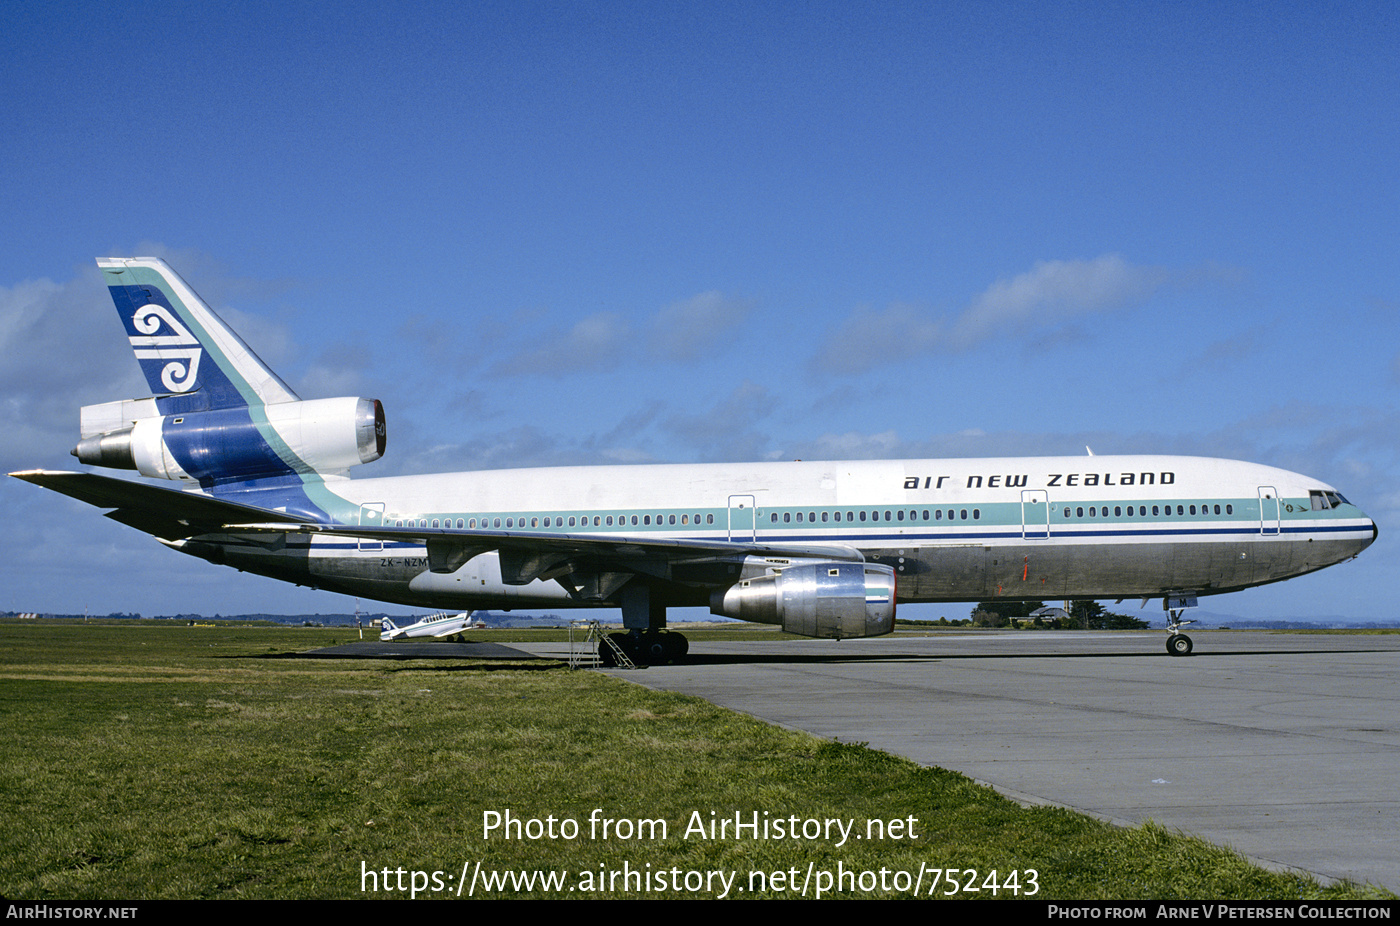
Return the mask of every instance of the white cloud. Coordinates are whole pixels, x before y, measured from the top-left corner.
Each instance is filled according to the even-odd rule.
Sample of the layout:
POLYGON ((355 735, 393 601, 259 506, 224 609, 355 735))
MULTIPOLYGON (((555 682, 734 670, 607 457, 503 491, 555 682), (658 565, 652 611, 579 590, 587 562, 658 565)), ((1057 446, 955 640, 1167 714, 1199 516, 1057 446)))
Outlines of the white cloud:
POLYGON ((707 411, 674 413, 662 422, 663 430, 697 449, 699 459, 707 462, 756 460, 768 457, 772 443, 771 437, 755 427, 756 423, 770 415, 779 400, 766 388, 750 381, 743 381, 727 396, 717 402, 707 411))
POLYGON ((46 279, 25 281, 9 288, 0 287, 0 427, 7 436, 0 448, 0 464, 6 471, 37 466, 72 466, 69 452, 78 439, 78 409, 83 405, 144 395, 148 392, 124 337, 121 325, 95 266, 68 283, 57 284, 46 279))
POLYGON ((946 325, 941 319, 928 317, 927 311, 909 303, 896 303, 879 312, 867 306, 859 307, 832 335, 813 363, 818 373, 859 373, 887 363, 900 361, 932 350, 944 340, 946 325))
POLYGON ((1163 268, 1131 265, 1118 255, 1107 255, 1091 260, 1037 262, 1030 271, 993 283, 956 316, 948 319, 914 304, 896 303, 881 311, 859 307, 836 329, 812 363, 818 372, 856 373, 937 350, 968 351, 990 341, 1023 341, 1032 336, 1041 337, 1080 316, 1123 309, 1144 303, 1170 281, 1173 275, 1163 268))
POLYGON ((652 320, 650 344, 655 353, 665 358, 680 361, 693 360, 718 347, 727 333, 747 319, 751 306, 745 302, 727 298, 717 291, 708 291, 669 305, 658 312, 652 320))
POLYGON ((1022 334, 1028 326, 1039 328, 1082 315, 1113 310, 1144 302, 1167 282, 1169 275, 1163 268, 1131 266, 1118 255, 1106 255, 1090 261, 1038 261, 1030 271, 992 284, 956 320, 949 333, 951 346, 967 349, 993 337, 1022 334))
POLYGON ((539 375, 554 376, 609 369, 622 363, 632 367, 640 363, 687 363, 699 359, 717 347, 727 333, 742 323, 751 309, 748 303, 726 297, 717 291, 709 291, 665 306, 645 321, 636 323, 616 311, 601 312, 585 317, 566 330, 549 330, 546 320, 536 317, 515 328, 516 334, 545 331, 535 342, 494 365, 493 375, 539 375))
POLYGON ((494 375, 538 375, 557 376, 576 372, 605 369, 617 363, 630 362, 635 358, 627 352, 632 336, 632 328, 626 319, 616 312, 602 312, 584 318, 567 330, 548 333, 534 345, 499 362, 492 371, 494 375))

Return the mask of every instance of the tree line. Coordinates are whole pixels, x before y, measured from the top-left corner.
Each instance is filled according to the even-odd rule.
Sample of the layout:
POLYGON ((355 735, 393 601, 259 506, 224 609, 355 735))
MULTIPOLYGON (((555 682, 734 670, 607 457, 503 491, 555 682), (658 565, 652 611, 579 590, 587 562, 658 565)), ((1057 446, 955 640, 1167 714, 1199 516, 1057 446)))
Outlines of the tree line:
POLYGON ((1073 601, 1067 614, 1062 608, 1053 608, 1054 614, 1033 614, 1047 608, 1043 601, 1030 600, 1012 601, 980 601, 972 611, 971 619, 974 626, 995 627, 1019 626, 1052 629, 1147 629, 1149 622, 1129 615, 1110 612, 1094 601, 1073 601))

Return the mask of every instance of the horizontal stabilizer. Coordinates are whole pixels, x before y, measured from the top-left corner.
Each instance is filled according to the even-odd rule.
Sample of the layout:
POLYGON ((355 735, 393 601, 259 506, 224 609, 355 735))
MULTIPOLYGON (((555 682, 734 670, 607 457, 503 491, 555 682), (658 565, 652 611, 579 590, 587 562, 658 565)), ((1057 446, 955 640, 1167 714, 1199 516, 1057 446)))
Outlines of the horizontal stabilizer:
POLYGON ((285 519, 288 529, 310 521, 304 518, 221 500, 189 492, 94 474, 57 471, 32 470, 9 474, 14 477, 71 497, 99 508, 114 509, 107 516, 171 541, 220 530, 231 526, 256 522, 266 525, 270 518, 285 519))

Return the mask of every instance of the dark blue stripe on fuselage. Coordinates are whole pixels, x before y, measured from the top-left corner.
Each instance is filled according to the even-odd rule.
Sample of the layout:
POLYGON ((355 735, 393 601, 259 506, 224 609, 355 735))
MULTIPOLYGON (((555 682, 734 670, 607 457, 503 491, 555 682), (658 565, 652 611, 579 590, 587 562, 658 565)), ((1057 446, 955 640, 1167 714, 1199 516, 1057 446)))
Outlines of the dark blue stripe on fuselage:
MULTIPOLYGON (((735 544, 760 543, 815 542, 841 543, 856 548, 869 541, 911 541, 936 543, 963 540, 1022 540, 1019 532, 988 532, 979 533, 834 535, 830 534, 781 534, 760 532, 756 540, 737 540, 735 544)), ((1184 536, 1188 535, 1270 537, 1279 534, 1262 534, 1258 528, 1239 527, 1235 528, 1202 528, 1154 529, 1123 531, 1062 531, 1053 533, 1050 539, 1074 537, 1184 536)), ((1318 526, 1285 528, 1283 533, 1292 534, 1346 532, 1364 532, 1366 527, 1353 525, 1318 526)), ((344 542, 324 542, 313 545, 316 550, 346 549, 355 550, 361 545, 358 541, 344 542)), ((423 542, 382 541, 382 549, 423 549, 423 542)), ((712 537, 671 538, 683 542, 690 539, 712 542, 721 538, 712 537)), ((455 532, 444 530, 436 534, 450 537, 455 532)), ((593 534, 606 541, 612 534, 593 534)), ((458 536, 470 536, 471 531, 462 531, 458 536)))

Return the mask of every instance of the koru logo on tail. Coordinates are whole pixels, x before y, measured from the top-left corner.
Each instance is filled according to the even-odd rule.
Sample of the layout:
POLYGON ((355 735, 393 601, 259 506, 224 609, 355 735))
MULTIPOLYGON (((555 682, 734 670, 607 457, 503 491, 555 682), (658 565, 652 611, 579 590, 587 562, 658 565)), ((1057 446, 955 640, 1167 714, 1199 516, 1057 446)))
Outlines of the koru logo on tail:
POLYGON ((136 358, 144 364, 149 360, 166 361, 161 373, 161 383, 173 393, 188 392, 197 382, 199 364, 203 351, 197 339, 181 324, 170 310, 158 304, 150 303, 136 310, 132 319, 133 327, 142 334, 129 337, 136 358), (163 323, 172 333, 159 334, 163 323))

